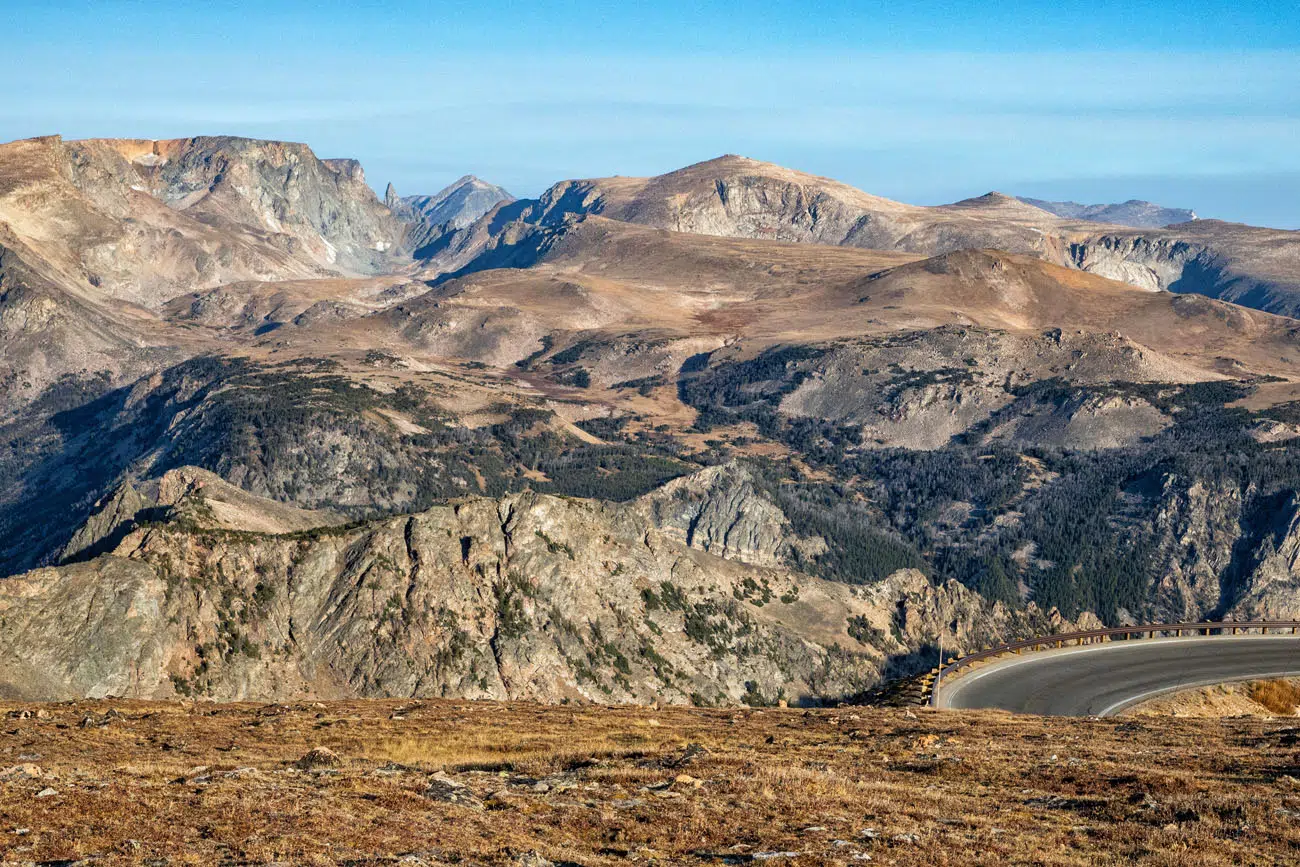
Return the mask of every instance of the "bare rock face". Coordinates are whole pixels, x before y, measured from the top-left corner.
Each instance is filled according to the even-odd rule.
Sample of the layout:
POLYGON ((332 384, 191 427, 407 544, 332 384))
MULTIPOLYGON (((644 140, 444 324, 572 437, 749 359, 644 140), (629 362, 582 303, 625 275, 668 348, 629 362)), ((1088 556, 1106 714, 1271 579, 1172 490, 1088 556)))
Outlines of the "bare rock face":
POLYGON ((283 245, 292 253, 306 256, 326 268, 359 273, 375 273, 391 266, 390 252, 400 245, 405 228, 387 212, 367 184, 359 162, 349 159, 318 160, 307 145, 227 137, 200 137, 144 144, 112 141, 73 143, 89 154, 104 148, 115 149, 129 160, 150 193, 174 209, 217 224, 228 223, 284 238, 283 245))
MULTIPOLYGON (((779 568, 760 568, 690 548, 650 524, 646 516, 680 495, 670 490, 657 503, 614 505, 526 493, 495 500, 476 498, 414 515, 351 527, 323 528, 278 535, 193 527, 182 521, 132 528, 112 553, 87 562, 38 570, 0 583, 0 695, 39 699, 112 695, 158 697, 181 693, 227 698, 277 699, 306 696, 443 696, 556 700, 718 702, 826 699, 857 693, 957 620, 952 648, 1048 626, 1045 618, 992 606, 954 581, 935 591, 922 574, 907 570, 872 588, 853 588, 779 568)), ((773 515, 755 503, 739 521, 734 499, 700 511, 709 537, 719 540, 712 550, 749 556, 771 549, 773 515), (721 525, 746 529, 735 545, 721 525)), ((696 481, 695 490, 707 491, 734 470, 721 469, 696 481)))
POLYGON ((279 280, 342 273, 372 273, 390 268, 407 229, 368 188, 359 165, 349 160, 321 161, 304 145, 219 137, 167 141, 93 140, 70 142, 52 137, 0 144, 0 226, 25 247, 31 265, 62 287, 92 300, 110 298, 154 307, 182 293, 240 280, 279 280))
POLYGON ((1199 480, 1165 477, 1160 482, 1160 508, 1156 511, 1155 528, 1161 541, 1157 562, 1162 570, 1153 592, 1161 620, 1192 621, 1203 619, 1217 608, 1225 592, 1221 577, 1229 572, 1235 542, 1242 534, 1243 497, 1235 488, 1199 480))
POLYGON ((1071 246, 1073 263, 1082 270, 1152 290, 1168 289, 1178 285, 1188 273, 1206 275, 1223 270, 1224 262, 1216 260, 1214 253, 1203 244, 1190 244, 1182 239, 1157 235, 1117 234, 1100 236, 1071 246))
POLYGON ((650 522, 662 532, 685 545, 725 558, 762 566, 775 566, 790 562, 796 548, 810 559, 825 549, 825 541, 819 538, 807 539, 798 536, 781 510, 759 491, 749 470, 734 462, 704 470, 673 481, 639 499, 636 504, 650 522))
POLYGON ((1249 559, 1249 566, 1239 578, 1241 596, 1231 610, 1235 619, 1262 619, 1287 620, 1300 618, 1300 500, 1293 491, 1265 516, 1258 544, 1249 559))
POLYGON ((1286 316, 1295 316, 1300 310, 1300 279, 1296 277, 1300 254, 1300 233, 1240 225, 1214 220, 1201 220, 1161 229, 1108 231, 1070 239, 1069 260, 1080 269, 1149 288, 1204 295, 1286 316))
POLYGON ((97 504, 97 510, 90 518, 71 538, 60 555, 60 560, 64 562, 81 559, 86 559, 114 548, 122 535, 134 526, 137 516, 151 504, 140 495, 129 480, 103 501, 97 504))

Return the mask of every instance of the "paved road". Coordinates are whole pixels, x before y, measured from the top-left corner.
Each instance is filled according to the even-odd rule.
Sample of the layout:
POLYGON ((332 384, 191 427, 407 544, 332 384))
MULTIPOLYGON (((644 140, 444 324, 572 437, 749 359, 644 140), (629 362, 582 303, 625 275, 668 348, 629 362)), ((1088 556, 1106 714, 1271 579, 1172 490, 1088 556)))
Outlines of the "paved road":
POLYGON ((1259 677, 1300 676, 1300 636, 1213 637, 1124 641, 1012 656, 959 676, 941 686, 938 706, 954 708, 998 708, 1017 712, 1061 716, 1109 716, 1158 694, 1183 688, 1259 677))

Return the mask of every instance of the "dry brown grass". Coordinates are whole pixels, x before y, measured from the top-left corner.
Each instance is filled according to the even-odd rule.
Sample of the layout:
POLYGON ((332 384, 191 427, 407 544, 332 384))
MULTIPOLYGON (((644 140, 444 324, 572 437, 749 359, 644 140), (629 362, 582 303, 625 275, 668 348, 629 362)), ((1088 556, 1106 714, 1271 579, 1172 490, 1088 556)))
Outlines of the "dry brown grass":
POLYGON ((1251 683, 1248 689, 1248 696, 1253 700, 1278 715, 1294 715, 1297 705, 1300 705, 1300 685, 1284 680, 1270 680, 1251 683))
POLYGON ((1300 848, 1300 729, 1278 720, 1054 720, 985 713, 884 710, 732 710, 564 707, 495 703, 381 701, 281 706, 111 702, 0 706, 0 864, 95 859, 87 863, 282 864, 517 864, 529 853, 572 864, 737 864, 782 851, 781 865, 882 863, 905 865, 1008 864, 1068 865, 1293 863, 1300 848), (483 808, 436 800, 424 794, 436 774, 466 785, 483 808), (330 748, 343 760, 338 768, 299 770, 295 761, 316 745, 330 748), (4 771, 21 763, 40 766, 40 779, 4 771))

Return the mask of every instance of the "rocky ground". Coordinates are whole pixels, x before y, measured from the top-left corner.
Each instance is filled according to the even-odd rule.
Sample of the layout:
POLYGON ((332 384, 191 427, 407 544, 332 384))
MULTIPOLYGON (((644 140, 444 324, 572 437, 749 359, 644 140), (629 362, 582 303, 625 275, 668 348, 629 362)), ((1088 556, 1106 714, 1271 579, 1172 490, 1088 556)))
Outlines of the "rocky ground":
POLYGON ((609 864, 631 862, 671 864, 1178 864, 1288 863, 1300 845, 1299 728, 1285 720, 1067 720, 970 713, 845 708, 820 710, 551 706, 460 701, 307 703, 275 705, 115 701, 0 705, 0 864, 609 864))

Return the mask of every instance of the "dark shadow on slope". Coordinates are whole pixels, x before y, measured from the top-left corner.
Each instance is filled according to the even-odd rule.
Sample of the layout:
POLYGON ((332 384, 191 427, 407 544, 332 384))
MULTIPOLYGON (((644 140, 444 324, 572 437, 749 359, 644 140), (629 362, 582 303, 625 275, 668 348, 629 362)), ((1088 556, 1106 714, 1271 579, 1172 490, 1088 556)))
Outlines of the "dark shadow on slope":
POLYGON ((204 400, 213 386, 243 363, 202 357, 164 371, 162 384, 141 399, 134 384, 118 388, 66 409, 67 396, 53 387, 20 419, 0 428, 0 443, 12 455, 0 471, 0 488, 5 494, 0 507, 0 575, 14 574, 51 561, 92 513, 96 502, 117 484, 126 470, 165 440, 164 434, 176 416, 204 400))
POLYGON ((1284 540, 1295 514, 1295 491, 1284 489, 1256 498, 1244 507, 1240 521, 1241 531, 1233 545, 1229 564, 1220 578, 1220 597, 1218 603, 1205 619, 1215 621, 1222 620, 1230 609, 1239 601, 1242 592, 1247 586, 1251 573, 1259 564, 1263 547, 1274 551, 1284 540))
POLYGON ((563 229, 550 229, 532 225, 523 227, 520 235, 512 240, 499 239, 462 268, 442 274, 427 283, 433 289, 451 281, 478 272, 503 268, 524 269, 536 264, 562 233, 563 229))

